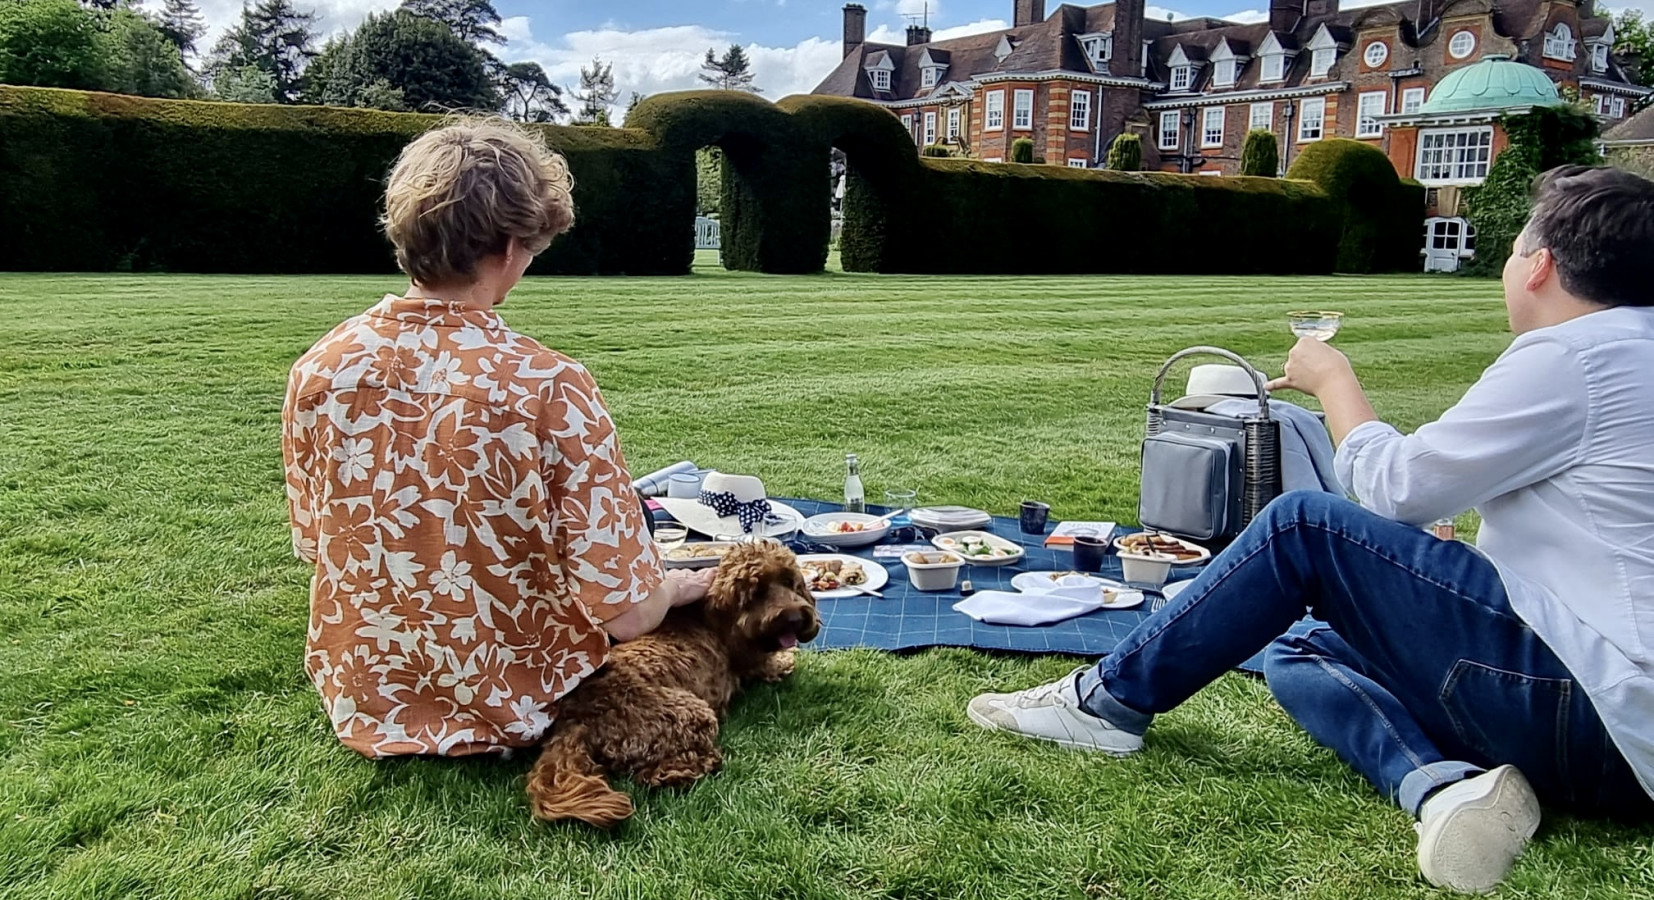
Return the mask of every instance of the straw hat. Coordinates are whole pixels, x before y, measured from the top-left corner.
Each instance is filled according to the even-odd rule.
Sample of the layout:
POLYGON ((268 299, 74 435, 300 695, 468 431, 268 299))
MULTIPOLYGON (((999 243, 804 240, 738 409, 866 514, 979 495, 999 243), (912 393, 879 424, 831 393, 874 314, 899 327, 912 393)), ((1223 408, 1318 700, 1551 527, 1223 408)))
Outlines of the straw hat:
POLYGON ((762 481, 754 476, 709 472, 703 478, 701 494, 696 498, 654 498, 676 520, 691 530, 707 536, 756 534, 767 535, 795 531, 805 518, 790 506, 768 498, 762 481))
POLYGON ((1239 398, 1249 399, 1256 398, 1258 394, 1257 386, 1246 370, 1238 366, 1222 364, 1207 364, 1194 367, 1189 374, 1185 395, 1169 404, 1172 409, 1201 410, 1224 400, 1239 398))

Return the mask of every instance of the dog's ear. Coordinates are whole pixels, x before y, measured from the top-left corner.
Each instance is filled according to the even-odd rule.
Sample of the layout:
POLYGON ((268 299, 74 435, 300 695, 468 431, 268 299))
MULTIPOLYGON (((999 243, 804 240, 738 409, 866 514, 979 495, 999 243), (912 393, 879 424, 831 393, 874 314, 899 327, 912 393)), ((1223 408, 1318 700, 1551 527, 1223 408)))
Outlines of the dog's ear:
POLYGON ((741 610, 752 603, 755 595, 763 585, 766 574, 766 556, 759 545, 745 544, 733 548, 720 562, 705 601, 705 606, 709 615, 733 617, 738 616, 741 610))

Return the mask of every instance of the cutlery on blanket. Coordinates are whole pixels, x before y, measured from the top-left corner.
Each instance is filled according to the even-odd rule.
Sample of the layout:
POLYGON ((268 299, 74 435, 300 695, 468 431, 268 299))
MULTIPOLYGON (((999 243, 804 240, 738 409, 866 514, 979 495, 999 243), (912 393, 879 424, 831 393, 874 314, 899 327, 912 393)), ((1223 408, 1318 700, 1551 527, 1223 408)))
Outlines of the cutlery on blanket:
POLYGON ((860 594, 882 599, 884 596, 881 592, 856 585, 844 585, 845 588, 855 591, 860 594))

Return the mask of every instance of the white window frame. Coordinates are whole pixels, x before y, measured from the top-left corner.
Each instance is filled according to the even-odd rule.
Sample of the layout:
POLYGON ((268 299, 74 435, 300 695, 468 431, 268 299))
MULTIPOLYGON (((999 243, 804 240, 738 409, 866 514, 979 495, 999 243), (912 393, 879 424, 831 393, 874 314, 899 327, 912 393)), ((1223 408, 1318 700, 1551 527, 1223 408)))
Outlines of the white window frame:
POLYGON ((1146 40, 1142 42, 1142 54, 1140 60, 1140 77, 1147 77, 1151 55, 1152 41, 1146 40))
POLYGON ((935 67, 927 66, 922 69, 921 78, 921 87, 924 89, 932 89, 936 86, 939 76, 939 70, 935 67))
POLYGON ((1491 125, 1452 128, 1424 129, 1420 131, 1415 166, 1415 178, 1427 185, 1462 185, 1482 183, 1491 164, 1493 132, 1491 125))
POLYGON ((1421 87, 1405 88, 1402 93, 1401 113, 1406 114, 1416 113, 1426 100, 1427 89, 1421 87))
POLYGON ((982 161, 992 163, 1003 163, 1003 157, 987 157, 982 161))
POLYGON ((1389 94, 1385 90, 1358 94, 1356 138, 1370 138, 1381 137, 1383 133, 1383 124, 1376 117, 1385 114, 1389 94))
POLYGON ((1012 131, 1031 131, 1033 126, 1033 109, 1034 91, 1030 89, 1016 89, 1013 94, 1012 131))
POLYGON ((1326 101, 1324 97, 1312 97, 1303 99, 1299 109, 1297 141, 1301 143, 1319 141, 1325 135, 1325 113, 1326 101), (1315 124, 1312 135, 1309 126, 1312 120, 1310 110, 1315 110, 1313 120, 1315 124))
POLYGON ((1614 118, 1624 118, 1626 110, 1625 98, 1617 96, 1611 98, 1611 106, 1612 110, 1611 115, 1614 118))
POLYGON ((951 142, 958 138, 961 132, 962 118, 962 112, 960 107, 956 106, 948 109, 947 120, 947 129, 946 133, 947 139, 951 142))
POLYGON ((1084 39, 1083 44, 1088 58, 1094 67, 1105 65, 1110 61, 1112 53, 1112 36, 1095 36, 1084 39))
POLYGON ((930 146, 936 143, 937 134, 938 114, 934 111, 927 111, 923 113, 923 129, 924 137, 923 146, 930 146))
POLYGON ((1577 46, 1577 40, 1573 38, 1573 32, 1566 23, 1558 22, 1553 30, 1545 33, 1543 45, 1543 57, 1565 61, 1571 61, 1575 59, 1577 46))
POLYGON ((1252 103, 1249 108, 1248 131, 1260 130, 1273 132, 1274 116, 1274 101, 1269 101, 1252 103), (1261 118, 1264 122, 1260 123, 1260 110, 1263 114, 1261 118))
POLYGON ((984 118, 984 130, 990 132, 1002 131, 1004 127, 1004 90, 990 91, 985 95, 984 118))
POLYGON ((1366 47, 1363 54, 1363 60, 1368 67, 1374 69, 1380 68, 1387 62, 1389 54, 1389 47, 1384 41, 1376 40, 1369 43, 1366 47))
POLYGON ((1072 168, 1078 168, 1083 169, 1088 168, 1088 161, 1084 158, 1075 157, 1067 159, 1067 167, 1072 168))
POLYGON ((1181 110, 1168 110, 1160 112, 1157 146, 1159 150, 1175 150, 1179 148, 1181 127, 1181 110), (1168 134, 1170 139, 1168 143, 1168 134))
POLYGON ((1169 90, 1176 91, 1185 91, 1189 90, 1193 80, 1193 66, 1176 66, 1171 69, 1169 85, 1169 90))
POLYGON ((1592 44, 1590 66, 1593 72, 1602 73, 1608 70, 1610 47, 1605 43, 1592 44))
POLYGON ((1286 53, 1275 53, 1264 56, 1260 76, 1260 82, 1272 82, 1284 80, 1286 71, 1286 53))
POLYGON ((1226 116, 1226 107, 1222 105, 1208 106, 1202 111, 1201 148, 1220 148, 1224 145, 1226 116), (1212 138, 1215 131, 1215 140, 1212 138))
POLYGON ((1232 87, 1238 80, 1241 63, 1240 58, 1217 61, 1214 68, 1213 85, 1219 87, 1232 87))
POLYGON ((1460 30, 1452 35, 1447 46, 1448 55, 1455 60, 1463 60, 1474 54, 1478 42, 1475 34, 1468 30, 1460 30))
POLYGON ((876 90, 889 90, 891 82, 891 74, 889 70, 881 69, 869 69, 868 73, 871 85, 876 90))
POLYGON ((1084 132, 1089 131, 1090 125, 1091 96, 1089 90, 1075 89, 1070 92, 1070 111, 1069 130, 1084 132))
POLYGON ((1336 60, 1336 48, 1324 48, 1312 51, 1310 77, 1320 78, 1327 76, 1336 60))
POLYGON ((902 114, 901 121, 904 128, 917 145, 918 142, 918 135, 914 128, 914 116, 911 114, 902 114))
POLYGON ((1608 116, 1611 107, 1609 96, 1598 92, 1593 98, 1595 113, 1600 116, 1608 116))
POLYGON ((1221 170, 1202 170, 1196 173, 1198 176, 1215 177, 1221 177, 1223 173, 1221 170))

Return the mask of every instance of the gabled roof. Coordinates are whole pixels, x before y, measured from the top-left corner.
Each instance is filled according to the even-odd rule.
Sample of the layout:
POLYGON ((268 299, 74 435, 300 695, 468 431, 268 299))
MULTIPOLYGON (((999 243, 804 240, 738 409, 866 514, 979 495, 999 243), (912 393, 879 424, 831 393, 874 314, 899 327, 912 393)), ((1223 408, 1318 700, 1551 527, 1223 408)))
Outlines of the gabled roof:
POLYGON ((1246 58, 1250 56, 1250 44, 1244 40, 1234 39, 1224 36, 1217 44, 1208 57, 1214 62, 1239 58, 1246 58))
POLYGON ((1601 139, 1609 144, 1625 141, 1647 142, 1654 141, 1654 105, 1636 114, 1604 133, 1601 139))

